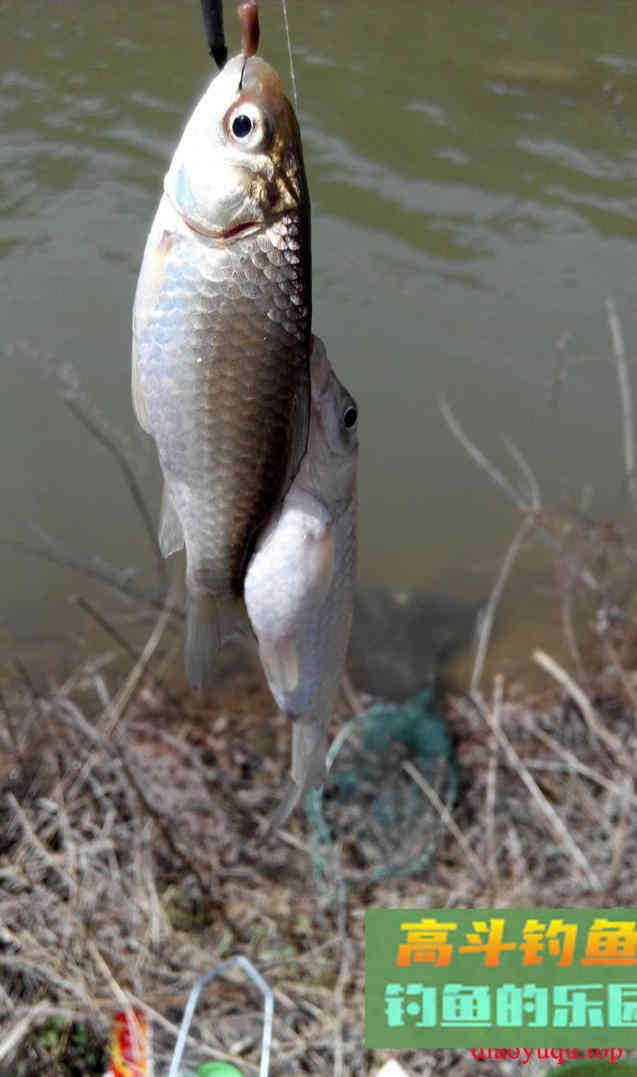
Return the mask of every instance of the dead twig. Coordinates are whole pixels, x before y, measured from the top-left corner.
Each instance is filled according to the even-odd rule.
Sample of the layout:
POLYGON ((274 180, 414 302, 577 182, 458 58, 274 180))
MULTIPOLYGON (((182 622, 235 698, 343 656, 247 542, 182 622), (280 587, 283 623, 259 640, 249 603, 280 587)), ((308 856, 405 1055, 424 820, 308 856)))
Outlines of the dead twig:
MULTIPOLYGON (((613 781, 607 778, 597 770, 585 764, 572 753, 557 742, 555 738, 551 736, 541 729, 537 725, 530 717, 523 715, 521 720, 531 734, 545 744, 560 758, 564 761, 564 767, 586 777, 620 798, 626 797, 625 791, 613 781)), ((637 807, 637 795, 631 795, 628 799, 637 807)))
POLYGON ((438 795, 436 791, 418 769, 410 761, 404 761, 401 766, 409 776, 422 791, 438 813, 442 821, 455 839, 462 851, 467 862, 480 879, 484 879, 486 874, 484 866, 479 858, 474 852, 465 836, 460 829, 447 808, 438 795))
POLYGON ((344 1039, 343 1034, 344 1012, 344 998, 345 988, 351 977, 352 959, 352 945, 347 933, 347 909, 346 902, 342 901, 339 906, 338 919, 338 933, 341 944, 341 962, 334 992, 334 1006, 335 1018, 333 1055, 334 1059, 334 1077, 344 1077, 344 1039))
POLYGON ((530 511, 536 514, 540 512, 541 506, 541 496, 538 482, 532 469, 525 457, 517 445, 508 437, 504 436, 503 441, 512 458, 517 465, 526 481, 528 489, 525 501, 529 505, 530 511))
POLYGON ((450 430, 479 468, 485 471, 496 485, 500 487, 522 512, 526 512, 529 507, 520 493, 503 474, 485 455, 466 434, 445 398, 441 398, 439 405, 441 413, 450 430))
POLYGON ((534 522, 531 517, 526 516, 523 520, 508 548, 486 606, 481 616, 478 640, 472 671, 470 685, 470 693, 478 687, 483 671, 496 612, 503 592, 513 567, 525 540, 534 528, 534 522))
POLYGON ((477 692, 471 696, 472 702, 503 750, 511 767, 516 771, 543 815, 549 822, 556 837, 578 868, 582 871, 590 886, 595 890, 601 889, 602 884, 586 858, 569 832, 563 820, 541 791, 508 738, 494 721, 483 701, 477 692))
POLYGON ((172 614, 172 605, 179 585, 175 578, 168 594, 165 607, 160 614, 139 658, 117 695, 111 707, 108 707, 98 722, 100 729, 108 736, 115 728, 124 713, 149 665, 162 637, 167 624, 172 614))
POLYGON ((91 603, 81 595, 70 595, 70 603, 76 605, 89 615, 102 629, 106 634, 110 636, 121 649, 131 658, 136 661, 139 656, 132 645, 120 631, 91 603))
POLYGON ((637 486, 634 409, 631 383, 629 373, 622 327, 615 299, 609 296, 606 300, 606 308, 612 346, 616 365, 620 399, 623 436, 624 464, 626 480, 633 507, 637 510, 637 486))
MULTIPOLYGON (((490 738, 489 767, 488 765, 485 809, 486 817, 485 839, 487 866, 491 890, 490 905, 497 906, 497 864, 495 819, 498 740, 493 734, 490 738)), ((502 675, 496 675, 494 683, 494 693, 492 714, 495 728, 499 728, 500 722, 500 713, 503 695, 503 679, 502 675)))
MULTIPOLYGON (((539 487, 530 467, 520 450, 508 439, 504 439, 508 450, 519 467, 526 483, 528 500, 520 492, 485 455, 466 434, 446 400, 442 399, 440 403, 440 410, 452 433, 479 468, 487 473, 494 483, 502 489, 513 502, 519 511, 532 521, 538 533, 551 549, 556 550, 563 556, 570 553, 565 543, 552 532, 546 517, 541 510, 539 487)), ((586 566, 582 570, 576 564, 573 570, 574 574, 590 591, 600 591, 600 583, 586 566)))
POLYGON ((552 658, 541 649, 533 651, 533 660, 559 683, 575 704, 592 732, 608 747, 617 762, 624 768, 626 762, 626 757, 619 739, 608 731, 599 719, 593 706, 585 693, 569 674, 552 658))
POLYGON ((622 866, 630 827, 630 815, 629 806, 634 799, 632 778, 627 775, 625 783, 624 794, 621 800, 621 813, 615 829, 612 855, 606 879, 606 888, 610 892, 613 884, 618 876, 622 866))
POLYGON ((108 430, 104 420, 82 399, 79 388, 66 388, 63 392, 63 398, 70 411, 85 428, 114 458, 119 467, 134 504, 138 511, 153 551, 159 584, 159 597, 165 594, 167 583, 166 564, 160 549, 155 525, 133 469, 124 451, 118 441, 122 440, 108 430))
POLYGON ((59 861, 64 859, 62 854, 53 854, 48 851, 34 830, 25 812, 13 794, 9 791, 6 798, 9 805, 22 827, 25 837, 30 845, 34 848, 50 869, 55 872, 63 883, 68 886, 71 894, 75 893, 76 885, 74 880, 59 861))
POLYGON ((604 639, 604 649, 616 671, 627 698, 630 702, 636 715, 637 715, 637 691, 624 667, 620 656, 613 644, 609 639, 604 639))
MULTIPOLYGON (((0 546, 13 552, 35 557, 80 573, 103 584, 116 591, 128 601, 143 603, 155 609, 165 609, 165 604, 162 599, 150 595, 130 583, 130 572, 104 566, 96 561, 92 561, 70 555, 57 549, 51 544, 40 544, 0 539, 0 546)), ((183 619, 183 610, 176 608, 171 612, 179 618, 183 619)))
POLYGON ((7 1032, 0 1043, 0 1062, 12 1054, 34 1025, 44 1016, 45 1012, 50 1013, 51 1009, 50 1005, 43 1001, 34 1005, 30 1012, 18 1020, 7 1032))

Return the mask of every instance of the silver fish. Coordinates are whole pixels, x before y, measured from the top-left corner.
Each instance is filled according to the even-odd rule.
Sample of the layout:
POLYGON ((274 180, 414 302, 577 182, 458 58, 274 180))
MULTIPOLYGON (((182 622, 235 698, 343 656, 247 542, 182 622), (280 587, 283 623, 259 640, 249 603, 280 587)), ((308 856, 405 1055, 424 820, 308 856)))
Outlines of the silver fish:
POLYGON ((316 336, 310 361, 311 381, 311 411, 307 452, 279 513, 262 535, 248 567, 245 580, 245 602, 269 686, 280 710, 293 719, 291 782, 272 823, 280 827, 305 791, 324 782, 328 724, 334 709, 343 673, 350 632, 356 559, 357 517, 356 483, 358 448, 356 403, 332 371, 322 341, 316 336))
POLYGON ((245 569, 258 533, 285 493, 306 449, 308 429, 311 308, 310 208, 298 123, 275 70, 258 56, 239 55, 215 77, 188 122, 165 179, 164 190, 146 245, 133 310, 132 392, 135 411, 141 426, 155 438, 165 483, 158 541, 165 557, 185 546, 187 607, 185 663, 193 687, 208 682, 219 645, 247 625, 242 596, 245 569))

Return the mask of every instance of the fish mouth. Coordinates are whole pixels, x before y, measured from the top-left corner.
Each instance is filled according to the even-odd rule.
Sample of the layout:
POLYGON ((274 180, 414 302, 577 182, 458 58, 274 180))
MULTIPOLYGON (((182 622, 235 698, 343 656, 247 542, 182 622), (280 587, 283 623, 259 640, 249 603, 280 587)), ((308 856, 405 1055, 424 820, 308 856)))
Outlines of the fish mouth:
POLYGON ((178 210, 180 216, 189 229, 197 234, 206 238, 221 241, 231 241, 258 230, 262 227, 261 222, 252 220, 243 222, 225 230, 217 230, 208 228, 178 210))
POLYGON ((220 238, 225 239, 230 239, 238 237, 250 231, 257 231, 261 225, 258 221, 248 221, 237 225, 229 229, 224 231, 219 234, 220 238))
POLYGON ((232 241, 250 233, 254 233, 263 227, 263 222, 256 220, 249 220, 241 222, 227 229, 219 229, 209 228, 186 213, 176 202, 169 191, 165 189, 165 193, 174 210, 180 218, 192 232, 205 238, 220 241, 232 241))

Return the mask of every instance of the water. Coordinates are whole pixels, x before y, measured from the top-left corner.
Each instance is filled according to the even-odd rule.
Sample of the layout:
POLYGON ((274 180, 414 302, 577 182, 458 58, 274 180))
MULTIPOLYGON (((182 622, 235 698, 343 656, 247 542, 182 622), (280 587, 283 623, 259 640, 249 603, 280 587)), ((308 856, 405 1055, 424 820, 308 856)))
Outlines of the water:
MULTIPOLYGON (((315 322, 339 374, 358 399, 361 415, 361 576, 366 580, 414 586, 474 598, 486 593, 517 522, 515 512, 468 460, 439 417, 442 394, 481 445, 506 465, 500 434, 511 434, 532 463, 547 502, 578 501, 585 488, 598 515, 618 511, 622 464, 617 393, 604 310, 606 295, 616 298, 630 349, 637 339, 635 292, 637 29, 633 4, 484 2, 304 4, 289 0, 307 168, 312 196, 315 322), (549 400, 560 339, 582 361, 570 366, 558 409, 549 400)), ((0 403, 4 452, 0 455, 1 537, 37 541, 43 531, 74 556, 97 556, 151 579, 150 549, 114 461, 68 413, 44 367, 15 343, 74 365, 87 394, 128 438, 154 507, 158 501, 157 469, 146 439, 136 428, 129 401, 130 310, 139 262, 165 169, 185 118, 211 74, 198 3, 24 2, 2 4, 0 259, 3 358, 0 403)), ((5 629, 20 639, 86 632, 86 620, 68 602, 69 592, 96 593, 80 574, 0 548, 0 610, 5 629)), ((531 557, 514 580, 501 625, 512 630, 522 619, 529 633, 548 631, 555 612, 544 604, 544 569, 531 557)), ((263 0, 261 52, 289 79, 279 4, 263 0)), ((225 25, 234 52, 239 38, 230 4, 225 25)))

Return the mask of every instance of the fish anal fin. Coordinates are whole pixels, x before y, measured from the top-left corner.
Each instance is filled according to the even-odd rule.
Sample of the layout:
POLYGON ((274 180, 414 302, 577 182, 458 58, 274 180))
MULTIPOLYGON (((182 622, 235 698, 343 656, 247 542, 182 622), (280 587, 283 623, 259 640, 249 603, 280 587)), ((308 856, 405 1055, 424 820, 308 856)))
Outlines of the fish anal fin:
POLYGON ((324 784, 326 773, 327 734, 326 723, 313 715, 300 717, 294 721, 292 735, 292 751, 291 776, 294 782, 304 791, 324 784))
POLYGON ((184 534, 182 526, 173 502, 166 484, 164 482, 162 497, 158 539, 162 555, 166 558, 182 549, 184 545, 184 534))
POLYGON ((326 775, 327 731, 320 717, 306 716, 295 720, 293 725, 291 777, 287 784, 283 797, 272 817, 271 828, 275 830, 284 824, 298 803, 311 789, 321 787, 324 783, 326 775))

